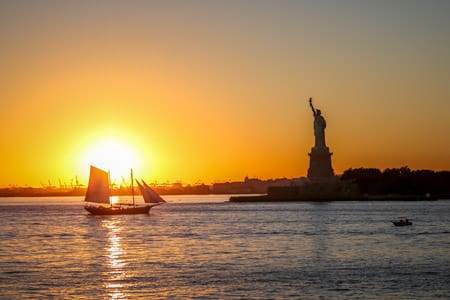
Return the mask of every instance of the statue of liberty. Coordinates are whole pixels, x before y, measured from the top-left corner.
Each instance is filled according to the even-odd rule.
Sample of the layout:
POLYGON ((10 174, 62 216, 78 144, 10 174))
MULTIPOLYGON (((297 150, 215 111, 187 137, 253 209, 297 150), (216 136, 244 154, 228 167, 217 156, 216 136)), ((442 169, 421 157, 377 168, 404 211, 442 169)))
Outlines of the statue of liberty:
POLYGON ((313 113, 314 119, 314 126, 315 144, 314 148, 326 148, 325 139, 325 134, 326 122, 319 109, 315 109, 312 103, 312 98, 309 98, 309 103, 313 113))

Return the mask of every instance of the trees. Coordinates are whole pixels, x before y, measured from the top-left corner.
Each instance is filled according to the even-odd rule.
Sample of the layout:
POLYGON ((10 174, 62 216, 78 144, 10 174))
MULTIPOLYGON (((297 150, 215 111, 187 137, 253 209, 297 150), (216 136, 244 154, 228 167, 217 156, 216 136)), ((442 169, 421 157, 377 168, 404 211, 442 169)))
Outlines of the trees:
POLYGON ((360 192, 366 194, 379 194, 379 186, 381 179, 381 174, 382 174, 380 170, 375 168, 360 168, 354 169, 350 168, 343 173, 340 180, 349 180, 355 183, 358 187, 360 192))
POLYGON ((450 171, 435 172, 431 170, 412 170, 406 166, 399 168, 389 168, 382 171, 375 168, 358 168, 345 170, 341 177, 341 180, 349 180, 355 183, 361 192, 367 194, 388 194, 411 195, 424 195, 429 194, 434 197, 446 198, 450 198, 450 171))

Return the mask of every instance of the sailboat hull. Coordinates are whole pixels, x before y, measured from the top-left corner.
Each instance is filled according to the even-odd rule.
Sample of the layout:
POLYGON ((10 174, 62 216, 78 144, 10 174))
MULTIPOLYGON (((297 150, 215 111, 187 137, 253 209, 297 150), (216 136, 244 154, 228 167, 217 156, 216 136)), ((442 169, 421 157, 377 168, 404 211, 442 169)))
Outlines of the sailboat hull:
POLYGON ((134 214, 148 214, 152 206, 127 207, 116 207, 94 206, 90 206, 86 205, 84 208, 90 213, 94 215, 113 215, 134 214))

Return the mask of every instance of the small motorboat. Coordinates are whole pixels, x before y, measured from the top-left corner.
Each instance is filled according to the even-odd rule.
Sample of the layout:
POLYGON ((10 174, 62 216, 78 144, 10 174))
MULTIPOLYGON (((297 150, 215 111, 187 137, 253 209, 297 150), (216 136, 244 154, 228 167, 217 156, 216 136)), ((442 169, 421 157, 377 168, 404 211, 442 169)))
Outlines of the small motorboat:
POLYGON ((399 220, 392 221, 392 223, 396 226, 405 226, 412 225, 412 222, 410 221, 405 217, 399 217, 399 220))

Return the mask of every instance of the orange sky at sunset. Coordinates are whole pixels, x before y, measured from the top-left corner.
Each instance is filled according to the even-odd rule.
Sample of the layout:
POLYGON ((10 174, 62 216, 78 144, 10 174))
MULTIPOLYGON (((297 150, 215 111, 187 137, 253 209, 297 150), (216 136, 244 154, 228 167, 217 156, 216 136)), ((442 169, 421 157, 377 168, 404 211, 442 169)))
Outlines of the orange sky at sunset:
POLYGON ((306 176, 309 162, 308 153, 313 145, 313 117, 307 101, 310 96, 327 119, 326 140, 333 154, 333 167, 338 174, 351 167, 398 167, 406 165, 413 169, 450 170, 450 32, 450 1, 321 1, 0 1, 0 166, 0 187, 11 185, 40 186, 41 182, 71 182, 76 176, 86 185, 90 162, 111 169, 112 179, 118 181, 133 168, 136 175, 150 181, 180 181, 187 183, 242 180, 245 176, 267 178, 306 176))

